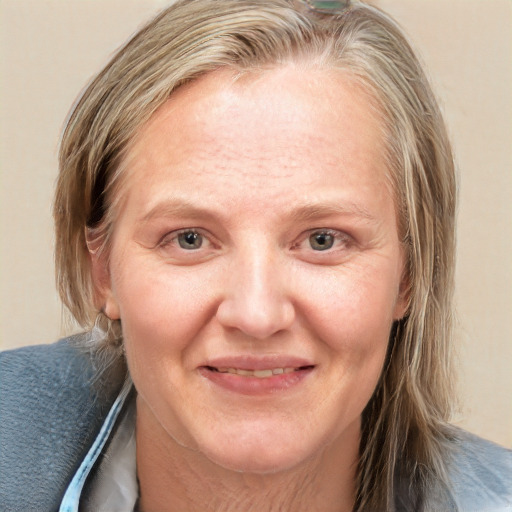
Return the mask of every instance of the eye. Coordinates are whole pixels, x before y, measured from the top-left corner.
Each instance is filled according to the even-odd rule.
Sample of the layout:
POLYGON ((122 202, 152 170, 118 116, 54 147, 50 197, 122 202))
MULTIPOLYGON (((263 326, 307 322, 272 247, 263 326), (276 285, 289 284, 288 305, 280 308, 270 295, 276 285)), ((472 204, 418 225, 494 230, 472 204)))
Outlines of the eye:
POLYGON ((309 237, 309 243, 312 249, 316 251, 324 251, 332 248, 335 241, 335 237, 332 233, 324 231, 313 232, 309 237))
MULTIPOLYGON (((185 253, 198 253, 193 256, 195 257, 199 254, 203 254, 215 248, 215 244, 212 243, 212 236, 208 233, 203 233, 203 230, 194 228, 185 228, 178 230, 172 231, 164 235, 157 245, 158 249, 162 251, 167 255, 171 255, 177 257, 183 257, 185 253)), ((188 254, 187 259, 193 255, 188 254)))
POLYGON ((150 247, 154 252, 166 262, 175 265, 193 265, 205 262, 222 252, 222 242, 210 231, 201 227, 185 227, 173 230, 164 225, 155 241, 156 243, 150 247))
POLYGON ((177 238, 178 243, 181 248, 187 250, 196 250, 200 248, 203 244, 203 236, 199 233, 192 230, 189 230, 178 233, 177 238))
POLYGON ((311 263, 327 265, 334 265, 339 264, 347 260, 352 255, 357 244, 352 236, 344 231, 327 228, 318 228, 303 232, 295 242, 291 245, 291 249, 298 258, 311 263))

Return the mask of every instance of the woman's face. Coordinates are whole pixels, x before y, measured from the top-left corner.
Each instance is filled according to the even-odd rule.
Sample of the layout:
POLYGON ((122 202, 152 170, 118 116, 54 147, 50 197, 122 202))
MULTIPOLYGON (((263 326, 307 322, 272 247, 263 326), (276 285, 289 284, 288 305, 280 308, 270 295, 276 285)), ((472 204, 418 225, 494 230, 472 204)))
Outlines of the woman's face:
MULTIPOLYGON (((382 370, 392 322, 405 314, 401 283, 404 264, 392 194, 387 181, 381 126, 366 94, 341 71, 305 70, 291 66, 239 78, 227 71, 215 72, 179 90, 146 124, 129 150, 108 267, 103 287, 106 314, 122 321, 128 363, 138 394, 138 425, 150 425, 158 441, 188 447, 226 468, 262 472, 291 468, 328 450, 339 455, 358 449, 361 413, 372 395, 382 370)), ((101 275, 100 262, 95 260, 96 275, 101 275)))

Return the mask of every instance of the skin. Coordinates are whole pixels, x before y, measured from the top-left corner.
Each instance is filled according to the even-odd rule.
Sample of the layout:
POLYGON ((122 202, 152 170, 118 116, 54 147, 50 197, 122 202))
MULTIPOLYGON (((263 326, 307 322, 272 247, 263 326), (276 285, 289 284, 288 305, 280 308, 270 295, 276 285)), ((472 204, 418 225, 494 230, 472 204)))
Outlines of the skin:
POLYGON ((366 93, 341 71, 303 68, 291 65, 235 78, 229 70, 218 71, 180 89, 149 119, 130 148, 108 263, 92 255, 97 290, 107 316, 122 320, 128 365, 137 391, 137 463, 143 511, 164 510, 351 510, 354 504, 361 417, 381 374, 392 323, 404 315, 406 306, 403 252, 398 233, 394 200, 387 183, 381 125, 366 93), (209 361, 224 358, 264 362, 301 358, 311 366, 300 378, 284 380, 285 385, 269 389, 256 386, 254 394, 221 386, 204 367, 209 361), (195 239, 200 247, 179 244, 195 239))

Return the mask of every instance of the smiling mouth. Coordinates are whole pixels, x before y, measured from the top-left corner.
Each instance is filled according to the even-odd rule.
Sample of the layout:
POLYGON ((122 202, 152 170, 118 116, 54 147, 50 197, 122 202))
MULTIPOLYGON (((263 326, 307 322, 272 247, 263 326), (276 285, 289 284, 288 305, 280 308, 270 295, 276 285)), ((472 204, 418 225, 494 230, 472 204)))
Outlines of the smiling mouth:
POLYGON ((229 374, 247 377, 255 377, 260 379, 264 379, 279 375, 288 374, 305 370, 309 370, 313 368, 312 364, 307 366, 279 368, 272 368, 256 370, 233 368, 227 368, 223 367, 219 368, 208 366, 204 367, 208 370, 217 373, 229 374))

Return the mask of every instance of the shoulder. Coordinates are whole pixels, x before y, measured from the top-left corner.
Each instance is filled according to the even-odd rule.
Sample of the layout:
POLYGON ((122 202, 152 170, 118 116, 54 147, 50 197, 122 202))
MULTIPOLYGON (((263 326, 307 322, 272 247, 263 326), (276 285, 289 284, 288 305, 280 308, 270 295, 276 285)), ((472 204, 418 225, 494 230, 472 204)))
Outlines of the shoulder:
POLYGON ((122 382, 115 378, 98 382, 92 357, 77 347, 87 333, 49 345, 40 345, 0 353, 0 436, 2 447, 0 454, 0 478, 2 485, 0 496, 0 510, 52 510, 58 508, 59 499, 94 438, 122 382))
POLYGON ((21 348, 0 352, 0 369, 3 377, 9 379, 21 377, 29 379, 47 377, 50 372, 54 378, 62 377, 62 373, 67 373, 66 369, 70 366, 89 366, 90 362, 85 353, 81 353, 77 348, 80 343, 81 339, 86 338, 87 333, 64 339, 52 344, 28 346, 21 348))
POLYGON ((512 451, 470 433, 457 429, 452 441, 452 457, 448 467, 450 480, 448 484, 451 493, 458 508, 461 512, 476 512, 485 510, 491 512, 512 511, 512 451))

